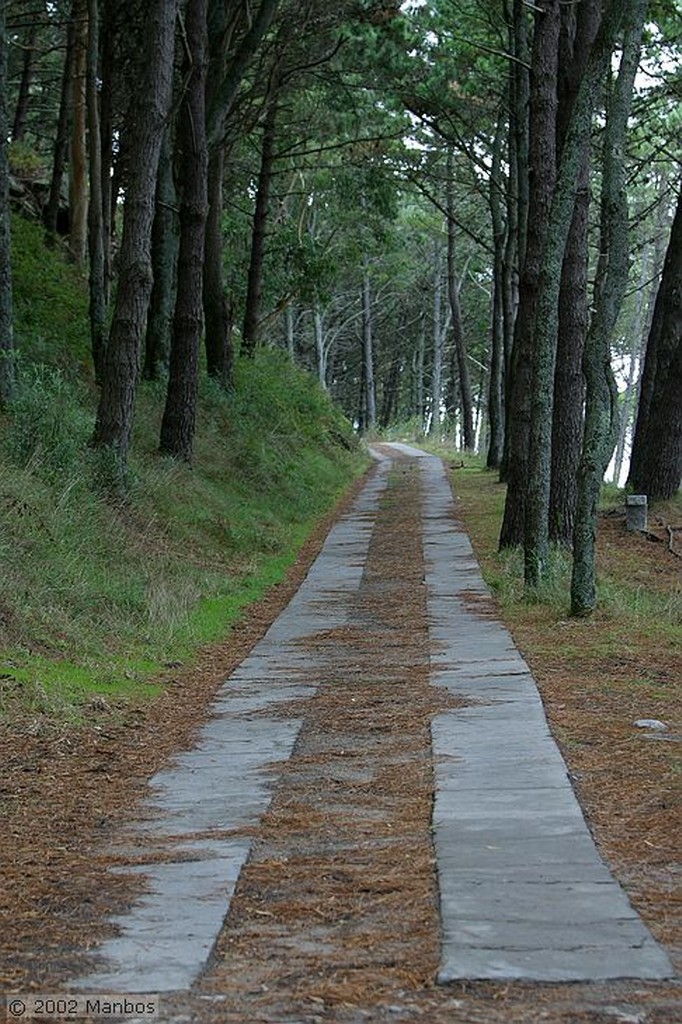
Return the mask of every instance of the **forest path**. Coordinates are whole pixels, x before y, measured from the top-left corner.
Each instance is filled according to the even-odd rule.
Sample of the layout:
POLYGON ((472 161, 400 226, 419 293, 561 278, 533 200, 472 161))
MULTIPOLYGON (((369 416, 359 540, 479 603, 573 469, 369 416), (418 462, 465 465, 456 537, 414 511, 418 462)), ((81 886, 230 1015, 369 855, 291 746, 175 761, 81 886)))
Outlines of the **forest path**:
MULTIPOLYGON (((400 445, 376 447, 378 465, 353 506, 336 524, 298 593, 222 688, 196 746, 155 777, 147 816, 116 844, 123 869, 145 874, 145 896, 116 922, 121 932, 98 949, 99 968, 72 987, 89 991, 168 992, 169 1020, 210 1019, 249 1021, 322 1020, 328 1007, 358 1008, 461 979, 591 982, 620 977, 651 979, 669 977, 672 969, 598 856, 545 718, 540 697, 525 662, 494 615, 467 537, 454 519, 452 498, 441 461, 400 445)), ((351 1020, 379 1019, 360 1010, 351 1020)))

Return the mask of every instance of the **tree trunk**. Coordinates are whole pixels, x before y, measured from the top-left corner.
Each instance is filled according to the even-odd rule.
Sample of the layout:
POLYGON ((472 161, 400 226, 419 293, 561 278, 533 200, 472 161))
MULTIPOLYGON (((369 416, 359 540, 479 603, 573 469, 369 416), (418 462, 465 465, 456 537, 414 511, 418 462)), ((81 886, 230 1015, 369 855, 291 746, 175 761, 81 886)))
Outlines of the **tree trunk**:
POLYGON ((682 472, 682 196, 682 180, 679 186, 677 206, 657 296, 647 345, 628 485, 635 492, 648 494, 652 498, 670 498, 678 491, 682 472))
POLYGON ((440 430, 440 415, 442 396, 442 380, 443 352, 445 336, 442 325, 442 294, 441 255, 437 248, 434 264, 435 268, 435 274, 433 298, 433 323, 432 328, 433 350, 431 388, 431 416, 429 424, 429 435, 438 434, 440 430))
POLYGON ((7 39, 5 19, 6 5, 3 1, 0 5, 0 410, 12 396, 14 381, 13 308, 12 301, 9 191, 9 175, 7 145, 8 131, 6 102, 7 64, 7 39))
POLYGON ((157 380, 165 374, 168 369, 176 294, 179 233, 177 201, 173 164, 173 132, 170 125, 164 134, 158 169, 154 220, 152 232, 152 260, 153 282, 145 341, 145 353, 143 376, 145 380, 157 380))
POLYGON ((504 266, 506 242, 506 234, 502 210, 502 183, 501 176, 502 154, 502 131, 503 123, 501 115, 497 122, 493 148, 493 156, 489 189, 489 203, 493 233, 494 258, 493 267, 493 291, 490 315, 491 329, 488 399, 488 414, 489 436, 486 463, 488 469, 499 469, 502 461, 504 445, 504 425, 502 395, 504 360, 504 266))
POLYGON ((608 103, 604 140, 600 229, 600 257, 596 280, 594 310, 586 342, 583 362, 586 382, 586 400, 583 448, 578 477, 578 492, 571 587, 571 614, 579 616, 590 615, 596 604, 596 575, 595 552, 598 500, 603 479, 615 442, 614 426, 617 422, 617 392, 611 364, 611 338, 619 313, 628 278, 628 217, 625 170, 623 155, 635 77, 638 65, 647 0, 623 0, 622 4, 612 4, 604 18, 594 49, 603 46, 603 62, 608 62, 617 32, 624 25, 623 50, 617 79, 608 103))
POLYGON ((314 332, 318 380, 322 388, 326 390, 327 366, 324 332, 323 315, 317 305, 313 311, 314 332))
POLYGON ((398 390, 400 378, 400 367, 398 359, 393 359, 390 366, 387 380, 385 381, 380 419, 380 426, 384 429, 388 427, 394 418, 398 403, 398 390))
MULTIPOLYGON (((549 519, 549 535, 551 542, 572 548, 577 496, 577 473, 582 444, 584 387, 582 357, 589 319, 587 291, 589 205, 590 201, 590 136, 585 139, 572 220, 562 266, 558 309, 559 325, 554 392, 549 519)), ((559 70, 559 105, 557 119, 557 134, 559 147, 564 144, 576 95, 598 27, 600 18, 600 3, 590 0, 579 7, 563 7, 559 70)))
POLYGON ((98 0, 88 0, 87 76, 86 91, 88 122, 89 168, 90 195, 88 213, 89 283, 89 311, 92 354, 96 380, 101 381, 103 368, 105 344, 106 300, 103 204, 101 187, 102 175, 101 143, 97 87, 99 48, 99 19, 98 0))
POLYGON ((424 433, 425 425, 424 402, 424 372, 426 333, 426 318, 424 313, 420 314, 417 347, 413 357, 413 372, 414 376, 413 399, 413 408, 412 415, 418 419, 420 433, 424 433))
POLYGON ((638 370, 642 365, 645 342, 648 332, 645 326, 647 310, 653 307, 656 291, 652 281, 650 301, 647 295, 646 283, 651 273, 651 247, 646 243, 642 252, 638 293, 634 315, 626 333, 630 340, 628 367, 621 407, 618 437, 614 459, 614 482, 619 486, 625 455, 626 441, 632 426, 633 414, 635 410, 636 382, 638 378, 638 370))
POLYGON ((274 149, 277 113, 276 96, 269 101, 263 129, 261 161, 252 230, 251 253, 248 274, 247 293, 243 331, 242 352, 247 356, 252 357, 259 341, 259 324, 261 307, 266 229, 269 211, 269 201, 273 164, 275 155, 274 149))
POLYGON ((293 302, 289 301, 286 306, 285 312, 287 352, 293 364, 296 360, 296 313, 293 302))
POLYGON ((112 202, 112 178, 114 135, 114 91, 116 60, 116 28, 114 12, 114 0, 100 0, 101 77, 100 106, 101 200, 103 231, 104 287, 106 305, 110 302, 112 275, 112 242, 114 206, 112 202))
MULTIPOLYGON (((557 184, 553 201, 542 261, 532 355, 531 424, 524 546, 526 585, 536 589, 546 572, 549 546, 549 509, 552 421, 558 323, 558 306, 562 265, 574 209, 581 167, 589 134, 598 86, 608 65, 616 35, 622 22, 623 6, 613 4, 605 17, 590 54, 573 107, 565 143, 562 150, 557 184)), ((605 342, 608 347, 613 324, 610 314, 604 324, 605 342)), ((626 275, 627 280, 627 247, 624 251, 626 275)))
POLYGON ((56 133, 49 196, 43 212, 43 220, 46 231, 46 241, 49 246, 55 243, 62 195, 62 189, 69 144, 69 115, 70 95, 76 33, 74 15, 78 8, 79 0, 74 0, 67 27, 67 40, 61 86, 60 105, 56 133))
POLYGON ((93 442, 94 446, 111 448, 116 453, 121 478, 125 473, 133 423, 141 344, 144 332, 152 284, 151 261, 151 240, 158 161, 170 107, 174 49, 174 30, 177 12, 177 0, 155 0, 149 5, 144 32, 148 41, 147 56, 139 81, 137 117, 128 125, 129 135, 127 141, 131 157, 124 210, 118 288, 106 356, 93 442))
POLYGON ((207 14, 207 0, 189 0, 185 16, 186 45, 188 50, 183 107, 178 135, 181 175, 180 240, 178 260, 178 281, 166 403, 161 427, 160 452, 190 462, 192 458, 196 419, 199 355, 202 326, 202 266, 205 243, 205 227, 208 209, 207 181, 208 171, 208 150, 206 132, 206 81, 208 57, 207 14))
POLYGON ((560 26, 559 0, 548 0, 536 10, 531 76, 529 150, 529 201, 534 215, 528 219, 527 232, 524 245, 520 220, 520 255, 523 261, 519 289, 519 305, 516 322, 507 393, 505 475, 508 485, 500 542, 501 549, 523 544, 524 538, 530 433, 531 363, 540 275, 544 246, 556 176, 556 134, 558 46, 560 26))
POLYGON ((38 30, 38 22, 37 17, 27 29, 24 43, 22 68, 14 119, 11 136, 14 142, 21 141, 25 134, 31 87, 33 79, 34 66, 36 51, 36 45, 38 30))
POLYGON ((365 429, 371 431, 376 427, 376 398, 374 368, 374 360, 372 318, 371 281, 368 268, 365 261, 363 272, 362 299, 363 373, 365 403, 365 429))
POLYGON ((503 401, 504 427, 504 443, 500 465, 500 481, 508 481, 511 458, 511 433, 510 412, 512 404, 512 360, 519 296, 519 283, 520 269, 525 261, 529 194, 528 166, 529 158, 529 97, 530 93, 529 62, 526 15, 523 0, 513 0, 511 10, 507 10, 509 49, 516 59, 510 63, 508 88, 509 102, 509 132, 508 149, 509 177, 507 191, 507 231, 504 255, 503 286, 504 345, 503 401))
POLYGON ((215 380, 227 391, 234 386, 234 356, 232 340, 232 318, 225 292, 223 277, 221 221, 223 206, 223 180, 224 148, 222 144, 209 155, 208 188, 209 210, 206 227, 203 286, 203 297, 205 328, 205 343, 208 375, 215 380))
POLYGON ((587 298, 587 259, 589 200, 589 156, 585 152, 580 173, 580 179, 562 268, 558 307, 559 324, 554 389, 553 418, 551 440, 551 466, 549 516, 549 535, 552 542, 572 548, 577 494, 576 478, 582 444, 584 385, 582 358, 589 317, 587 298))
POLYGON ((514 138, 513 152, 515 157, 516 203, 516 210, 519 268, 523 268, 525 262, 528 233, 528 219, 531 200, 531 183, 530 178, 531 162, 530 121, 529 117, 531 104, 531 75, 529 69, 532 61, 528 39, 528 26, 526 4, 523 0, 513 0, 513 52, 516 59, 512 66, 513 83, 512 88, 512 121, 511 128, 514 138))
POLYGON ((70 90, 70 104, 71 120, 69 162, 69 250, 71 257, 80 268, 84 265, 87 245, 88 213, 86 136, 87 115, 86 92, 86 78, 88 43, 88 0, 76 0, 72 13, 75 23, 75 35, 70 90))
POLYGON ((448 150, 447 191, 446 199, 447 209, 447 264, 448 296, 452 320, 453 337, 458 370, 463 445, 466 451, 473 451, 475 446, 474 417, 472 391, 467 349, 459 295, 459 286, 456 267, 456 248, 454 206, 454 174, 452 149, 448 150))

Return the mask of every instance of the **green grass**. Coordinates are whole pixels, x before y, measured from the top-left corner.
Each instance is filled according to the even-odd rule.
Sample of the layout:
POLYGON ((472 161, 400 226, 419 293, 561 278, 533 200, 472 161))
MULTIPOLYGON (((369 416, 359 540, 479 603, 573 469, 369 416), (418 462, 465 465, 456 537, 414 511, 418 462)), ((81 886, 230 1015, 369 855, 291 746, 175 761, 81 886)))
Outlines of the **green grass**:
MULTIPOLYGON (((646 662, 652 650, 662 662, 679 651, 680 626, 682 622, 682 584, 676 560, 656 544, 627 537, 624 526, 598 540, 598 607, 592 619, 569 620, 571 559, 569 553, 558 549, 552 552, 552 572, 548 581, 532 599, 527 596, 523 583, 523 558, 521 550, 497 552, 506 489, 498 483, 495 474, 475 469, 453 470, 453 483, 459 506, 487 581, 499 603, 506 621, 520 632, 526 648, 554 660, 561 655, 567 665, 577 665, 591 659, 597 664, 625 665, 629 660, 646 662)), ((666 514, 673 517, 680 508, 678 501, 666 507, 666 514)), ((610 508, 619 503, 609 494, 610 508)), ((637 677, 645 688, 644 676, 637 677)))
POLYGON ((367 463, 346 422, 314 382, 280 353, 268 351, 238 365, 235 392, 228 396, 204 380, 193 466, 160 457, 157 450, 164 395, 161 386, 140 386, 126 500, 113 501, 104 483, 109 471, 105 456, 88 449, 97 398, 88 372, 79 372, 87 357, 84 286, 56 254, 43 249, 40 229, 22 223, 14 242, 26 250, 15 268, 21 335, 26 341, 16 398, 0 427, 0 561, 3 579, 0 604, 0 714, 40 708, 66 718, 94 695, 117 701, 140 700, 157 694, 153 681, 169 662, 190 664, 200 646, 224 639, 250 604, 283 578, 308 534, 367 463), (50 312, 64 288, 70 313, 53 327, 64 332, 48 365, 41 357, 50 312), (40 262, 49 300, 32 308, 31 320, 21 302, 35 301, 35 287, 24 282, 24 274, 36 274, 40 262))

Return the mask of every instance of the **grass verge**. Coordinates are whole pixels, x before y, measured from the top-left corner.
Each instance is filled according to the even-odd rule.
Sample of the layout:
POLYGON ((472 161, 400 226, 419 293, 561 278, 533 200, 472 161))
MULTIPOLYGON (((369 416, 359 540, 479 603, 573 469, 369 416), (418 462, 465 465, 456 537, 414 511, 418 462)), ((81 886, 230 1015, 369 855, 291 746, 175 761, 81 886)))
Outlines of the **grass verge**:
POLYGON ((78 716, 78 706, 96 696, 116 701, 144 699, 159 692, 150 682, 168 666, 188 665, 198 647, 224 639, 247 606, 284 577, 306 537, 366 463, 344 421, 312 381, 275 352, 239 365, 236 392, 228 396, 205 383, 194 466, 159 458, 156 449, 163 404, 162 388, 141 388, 128 496, 124 502, 112 502, 101 483, 108 467, 87 446, 93 419, 93 396, 86 384, 54 367, 24 365, 17 397, 0 438, 0 557, 5 581, 0 599, 0 714, 39 713, 64 717, 78 716))

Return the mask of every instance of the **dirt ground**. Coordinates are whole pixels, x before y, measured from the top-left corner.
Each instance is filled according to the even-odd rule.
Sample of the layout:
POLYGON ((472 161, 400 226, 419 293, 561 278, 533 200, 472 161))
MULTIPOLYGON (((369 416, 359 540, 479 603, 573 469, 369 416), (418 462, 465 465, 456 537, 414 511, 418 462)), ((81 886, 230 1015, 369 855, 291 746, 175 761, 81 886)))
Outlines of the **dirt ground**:
MULTIPOLYGON (((282 768, 271 805, 258 830, 212 959, 191 992, 162 996, 160 1020, 239 1024, 397 1022, 512 1024, 606 1022, 669 1024, 682 1020, 682 986, 670 983, 623 982, 583 985, 466 983, 437 987, 439 928, 430 820, 434 777, 427 723, 452 698, 429 686, 417 467, 398 458, 382 503, 355 612, 347 626, 313 638, 328 667, 316 695, 304 704, 305 721, 291 759, 282 768)), ((1 726, 0 982, 4 993, 61 991, 88 966, 88 953, 111 929, 106 917, 127 907, 142 884, 140 878, 110 874, 112 840, 131 817, 151 775, 176 751, 190 745, 215 692, 296 589, 326 534, 329 521, 312 537, 287 582, 270 595, 224 645, 209 650, 192 672, 176 671, 161 699, 145 707, 91 706, 87 723, 76 730, 44 719, 1 726)), ((668 740, 644 741, 622 726, 624 693, 599 694, 600 666, 585 667, 567 677, 562 665, 536 654, 532 662, 549 714, 601 850, 652 930, 682 967, 682 925, 679 900, 679 777, 671 776, 668 740)), ((12 680, 2 680, 6 702, 12 703, 12 680)), ((679 664, 659 667, 679 680, 679 664)), ((299 702, 287 712, 301 717, 299 702)))

